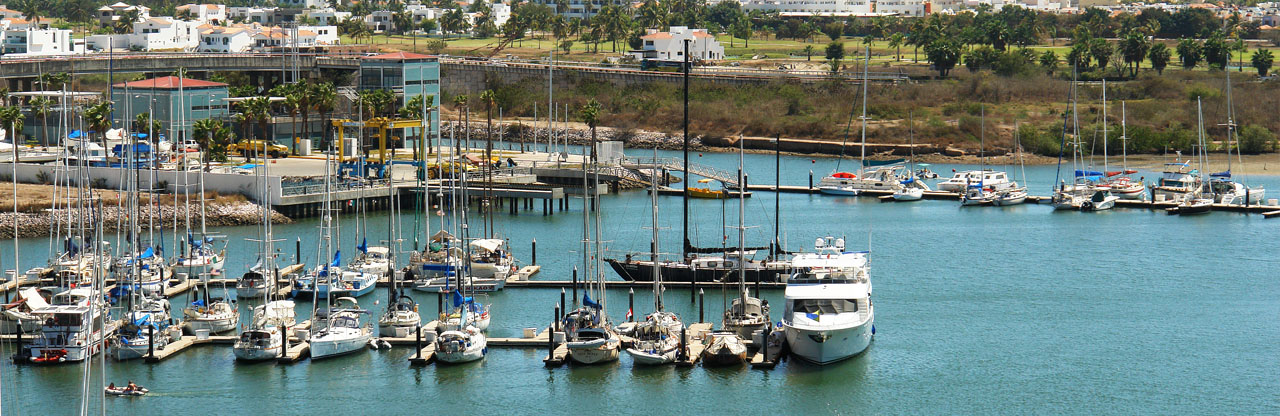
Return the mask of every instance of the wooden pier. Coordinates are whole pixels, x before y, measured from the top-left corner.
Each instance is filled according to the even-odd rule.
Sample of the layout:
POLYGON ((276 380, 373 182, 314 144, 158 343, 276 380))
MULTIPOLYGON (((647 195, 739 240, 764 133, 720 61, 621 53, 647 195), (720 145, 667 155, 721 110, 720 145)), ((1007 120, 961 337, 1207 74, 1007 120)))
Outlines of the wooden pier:
POLYGON ((234 343, 237 337, 233 335, 227 336, 211 335, 203 340, 195 336, 184 336, 180 339, 169 343, 164 348, 155 350, 153 353, 145 357, 145 361, 149 363, 157 363, 181 352, 195 345, 217 344, 224 345, 229 345, 234 343))
MULTIPOLYGON (((778 328, 774 328, 772 334, 784 337, 783 345, 778 347, 768 348, 760 348, 751 356, 750 364, 752 368, 763 369, 771 369, 775 367, 781 359, 785 351, 785 337, 782 333, 784 329, 778 328)), ((771 334, 764 334, 765 346, 767 346, 771 334)))
POLYGON ((683 359, 676 360, 676 365, 680 367, 691 367, 697 364, 700 360, 703 351, 705 347, 702 342, 706 334, 712 331, 712 323, 701 322, 689 325, 685 332, 685 337, 684 341, 685 347, 685 353, 683 359))

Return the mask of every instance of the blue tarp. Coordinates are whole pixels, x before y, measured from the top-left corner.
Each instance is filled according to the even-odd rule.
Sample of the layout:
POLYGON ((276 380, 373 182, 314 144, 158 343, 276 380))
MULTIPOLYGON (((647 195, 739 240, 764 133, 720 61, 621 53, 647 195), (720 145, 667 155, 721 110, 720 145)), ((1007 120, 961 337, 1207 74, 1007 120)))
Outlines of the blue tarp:
POLYGON ((74 139, 82 137, 84 133, 80 130, 74 130, 66 137, 73 139, 74 139))
POLYGON ((1095 171, 1075 170, 1075 177, 1090 176, 1088 177, 1096 176, 1100 176, 1104 174, 1101 172, 1095 171))
MULTIPOLYGON (((151 145, 144 143, 137 143, 133 145, 133 151, 135 154, 140 153, 151 153, 151 145)), ((112 148, 112 152, 118 154, 122 154, 127 150, 125 145, 117 145, 112 148)))
POLYGON ((1211 177, 1230 178, 1232 176, 1230 170, 1222 172, 1214 173, 1210 174, 1211 177))
POLYGON ((137 257, 139 259, 145 259, 153 257, 155 255, 155 251, 153 247, 148 247, 144 252, 137 257))

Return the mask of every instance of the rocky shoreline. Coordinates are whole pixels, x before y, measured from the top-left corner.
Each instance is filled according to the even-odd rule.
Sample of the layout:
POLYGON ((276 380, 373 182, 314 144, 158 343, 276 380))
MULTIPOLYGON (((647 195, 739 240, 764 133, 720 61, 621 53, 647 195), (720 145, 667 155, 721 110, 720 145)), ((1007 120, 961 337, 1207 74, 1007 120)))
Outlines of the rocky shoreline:
MULTIPOLYGON (((21 238, 48 237, 51 233, 52 214, 65 218, 70 214, 74 219, 76 209, 60 209, 55 211, 38 213, 22 212, 15 214, 11 212, 0 213, 0 238, 13 238, 14 222, 18 225, 17 235, 21 238)), ((214 203, 207 205, 206 226, 213 227, 255 225, 260 224, 261 214, 260 205, 247 201, 239 201, 228 203, 214 203)), ((156 211, 158 215, 155 220, 162 228, 171 227, 176 215, 180 225, 185 225, 187 210, 168 205, 160 205, 156 211)), ((127 217, 120 215, 124 211, 114 206, 106 206, 101 213, 103 232, 115 232, 118 224, 123 224, 127 217)), ((272 210, 272 221, 277 224, 293 222, 291 218, 272 210)), ((139 219, 141 228, 145 229, 147 221, 145 212, 139 219)), ((198 221, 199 213, 192 211, 193 227, 198 221)))

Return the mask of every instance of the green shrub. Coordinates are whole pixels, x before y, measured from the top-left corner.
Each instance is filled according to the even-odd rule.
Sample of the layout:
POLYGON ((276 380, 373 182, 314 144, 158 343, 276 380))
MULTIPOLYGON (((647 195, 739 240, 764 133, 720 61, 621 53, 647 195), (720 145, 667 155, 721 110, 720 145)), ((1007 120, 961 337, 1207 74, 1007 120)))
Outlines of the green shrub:
POLYGON ((1195 83, 1185 90, 1189 101, 1196 101, 1198 98, 1204 100, 1212 99, 1220 97, 1222 93, 1220 89, 1208 86, 1202 83, 1195 83))
POLYGON ((1241 153, 1258 154, 1268 150, 1277 137, 1272 132, 1264 127, 1257 125, 1251 124, 1242 128, 1238 133, 1239 139, 1239 150, 1241 153))

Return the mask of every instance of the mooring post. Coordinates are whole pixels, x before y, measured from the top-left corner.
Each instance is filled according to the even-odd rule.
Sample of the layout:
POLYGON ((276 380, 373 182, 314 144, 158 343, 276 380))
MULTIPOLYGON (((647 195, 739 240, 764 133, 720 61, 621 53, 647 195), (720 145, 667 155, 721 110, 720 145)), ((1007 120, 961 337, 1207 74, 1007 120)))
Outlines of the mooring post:
POLYGON ((288 339, 288 330, 282 330, 281 333, 282 344, 281 349, 281 353, 280 358, 284 358, 288 357, 288 350, 289 346, 288 339))
MULTIPOLYGON (((577 295, 577 290, 578 270, 575 265, 572 272, 572 279, 571 283, 573 298, 576 302, 578 298, 577 295)), ((565 305, 567 306, 567 302, 565 305)))
MULTIPOLYGON (((554 331, 548 334, 548 359, 554 358, 554 352, 555 348, 554 339, 554 331)), ((549 329, 554 330, 556 326, 556 322, 558 321, 558 310, 560 309, 560 305, 556 305, 557 312, 557 316, 552 322, 549 329)))
POLYGON ((809 172, 808 185, 808 189, 809 193, 813 193, 813 172, 811 169, 809 172))
POLYGON ((561 308, 561 304, 557 304, 555 307, 555 317, 550 328, 551 333, 548 333, 549 338, 555 332, 559 330, 560 320, 564 313, 561 308))
POLYGON ((678 354, 678 358, 680 361, 684 361, 690 358, 688 355, 687 347, 687 331, 686 327, 681 326, 681 334, 679 342, 678 354))
POLYGON ((704 291, 700 289, 699 292, 699 323, 705 322, 704 317, 705 294, 704 291))
POLYGON ((437 292, 437 312, 438 312, 437 316, 439 316, 443 314, 443 292, 437 292))
POLYGON ((693 267, 690 268, 691 273, 690 282, 691 282, 690 289, 690 302, 692 303, 696 301, 697 283, 697 269, 693 267))
POLYGON ((532 264, 537 265, 537 245, 536 238, 533 238, 531 244, 531 258, 532 264))
POLYGON ((634 300, 634 295, 635 293, 633 288, 629 288, 629 300, 628 307, 629 305, 628 314, 627 322, 633 322, 634 300))
POLYGON ((422 358, 421 354, 422 348, 422 334, 420 325, 416 325, 415 328, 416 337, 415 344, 416 351, 414 356, 418 359, 422 358))
POLYGON ((297 237, 295 243, 295 259, 294 264, 301 264, 300 256, 301 246, 301 242, 300 237, 297 237))
MULTIPOLYGON (((148 342, 148 356, 152 358, 156 357, 155 356, 154 352, 154 345, 155 335, 154 331, 155 327, 151 324, 148 324, 148 333, 149 337, 148 342)), ((18 323, 21 324, 21 322, 18 323)))
MULTIPOLYGON (((565 300, 566 292, 565 290, 562 286, 560 294, 560 303, 561 305, 565 305, 567 308, 566 298, 565 300)), ((558 319, 564 315, 558 313, 557 318, 558 319)))

